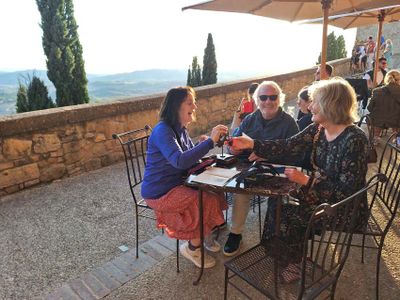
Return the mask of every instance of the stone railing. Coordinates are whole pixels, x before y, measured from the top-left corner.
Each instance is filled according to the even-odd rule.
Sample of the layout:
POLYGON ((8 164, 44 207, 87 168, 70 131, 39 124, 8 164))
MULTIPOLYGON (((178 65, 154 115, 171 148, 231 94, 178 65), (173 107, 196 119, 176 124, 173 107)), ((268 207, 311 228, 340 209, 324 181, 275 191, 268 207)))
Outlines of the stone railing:
MULTIPOLYGON (((112 164, 123 159, 123 155, 120 145, 112 138, 112 134, 142 127, 146 124, 153 126, 158 122, 158 111, 164 94, 143 97, 138 97, 100 104, 86 104, 19 114, 0 118, 0 196, 15 192, 41 183, 45 183, 68 176, 80 174, 112 164)), ((288 100, 294 99, 300 88, 313 81, 314 68, 284 74, 200 87, 196 89, 198 106, 197 115, 198 121, 189 126, 192 137, 207 132, 215 125, 219 123, 228 124, 232 119, 233 114, 251 82, 260 82, 264 80, 272 80, 277 82, 286 94, 288 100)), ((344 76, 348 74, 349 64, 348 58, 331 62, 335 67, 335 74, 344 76)))

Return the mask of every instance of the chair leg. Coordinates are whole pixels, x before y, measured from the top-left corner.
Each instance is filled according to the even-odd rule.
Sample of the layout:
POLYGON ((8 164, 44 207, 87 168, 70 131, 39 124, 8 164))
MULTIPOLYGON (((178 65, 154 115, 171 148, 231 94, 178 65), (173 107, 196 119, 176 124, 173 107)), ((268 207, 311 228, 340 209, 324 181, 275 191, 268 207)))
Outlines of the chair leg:
POLYGON ((179 239, 176 240, 177 244, 176 252, 177 260, 176 258, 177 264, 177 273, 178 273, 180 272, 179 267, 179 239))
POLYGON ((224 300, 227 300, 227 295, 228 279, 228 273, 229 271, 227 267, 225 267, 225 273, 224 288, 224 300))
POLYGON ((257 196, 258 203, 258 207, 259 221, 259 234, 260 240, 261 242, 262 235, 262 231, 261 218, 262 220, 261 211, 261 197, 259 196, 257 196))
POLYGON ((330 299, 333 300, 335 299, 335 292, 337 284, 338 279, 338 277, 332 286, 331 285, 330 299))
POLYGON ((364 259, 365 245, 365 236, 366 238, 365 234, 363 234, 362 239, 361 255, 361 263, 364 263, 364 259))
POLYGON ((376 299, 378 300, 379 298, 379 284, 380 266, 381 254, 383 246, 383 242, 381 237, 381 240, 378 251, 377 256, 376 274, 376 299))
POLYGON ((137 209, 136 207, 136 258, 139 258, 139 240, 138 242, 139 234, 139 227, 138 216, 139 218, 137 209))

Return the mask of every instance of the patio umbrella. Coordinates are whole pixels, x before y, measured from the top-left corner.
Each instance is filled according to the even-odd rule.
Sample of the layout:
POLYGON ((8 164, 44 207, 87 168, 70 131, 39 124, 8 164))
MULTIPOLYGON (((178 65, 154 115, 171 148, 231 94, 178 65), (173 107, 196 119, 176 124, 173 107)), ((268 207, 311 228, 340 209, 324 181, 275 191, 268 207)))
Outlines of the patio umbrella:
MULTIPOLYGON (((380 55, 379 51, 380 52, 383 23, 394 22, 400 20, 400 4, 396 5, 374 9, 367 10, 354 13, 335 16, 329 17, 329 24, 344 29, 359 27, 370 25, 378 23, 378 28, 376 41, 375 62, 374 71, 374 75, 373 82, 375 87, 377 83, 378 63, 377 63, 380 55)), ((304 23, 319 23, 323 21, 321 18, 315 20, 311 20, 304 23)))
POLYGON ((291 22, 318 18, 323 16, 323 31, 321 61, 321 78, 326 78, 325 68, 326 60, 327 38, 328 15, 336 15, 392 5, 399 4, 399 0, 309 0, 213 0, 182 8, 182 10, 193 9, 220 11, 243 13, 247 13, 266 17, 290 21, 291 22))

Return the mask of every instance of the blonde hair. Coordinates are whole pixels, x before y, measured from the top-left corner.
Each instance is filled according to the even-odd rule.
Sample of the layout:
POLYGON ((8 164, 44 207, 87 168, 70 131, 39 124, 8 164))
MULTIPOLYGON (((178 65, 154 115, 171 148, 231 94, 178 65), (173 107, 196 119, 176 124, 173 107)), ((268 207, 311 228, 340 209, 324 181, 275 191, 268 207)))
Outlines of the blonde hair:
POLYGON ((271 86, 275 89, 276 93, 277 91, 279 104, 280 106, 285 99, 285 95, 280 87, 276 82, 272 81, 264 81, 260 83, 257 88, 254 92, 253 96, 253 100, 254 100, 257 106, 259 106, 259 98, 258 100, 259 92, 260 88, 267 86, 271 86))
POLYGON ((347 125, 354 122, 357 118, 357 100, 355 92, 352 86, 347 81, 340 77, 335 77, 329 80, 323 80, 316 83, 309 87, 309 93, 311 100, 316 102, 320 106, 321 112, 329 121, 335 124, 343 124, 347 125))
POLYGON ((398 70, 390 70, 386 75, 384 79, 384 83, 385 85, 390 84, 395 84, 400 85, 400 71, 398 70))

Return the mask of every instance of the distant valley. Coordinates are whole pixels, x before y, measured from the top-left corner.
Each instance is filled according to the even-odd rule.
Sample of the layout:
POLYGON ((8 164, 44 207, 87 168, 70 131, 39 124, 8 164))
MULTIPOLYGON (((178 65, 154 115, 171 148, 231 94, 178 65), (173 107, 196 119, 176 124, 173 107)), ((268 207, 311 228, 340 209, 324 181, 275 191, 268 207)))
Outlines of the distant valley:
MULTIPOLYGON (((134 71, 134 72, 109 75, 100 75, 88 74, 87 77, 89 82, 88 87, 91 103, 107 101, 128 97, 146 95, 165 92, 172 87, 186 84, 187 70, 174 70, 152 69, 153 70, 134 71)), ((24 70, 22 71, 8 72, 0 71, 0 115, 6 115, 15 114, 15 110, 16 96, 19 82, 24 83, 34 74, 43 80, 48 88, 50 95, 54 102, 55 96, 55 89, 53 85, 47 78, 46 71, 40 70, 24 70)), ((255 77, 260 74, 240 72, 221 72, 218 76, 218 82, 223 82, 237 80, 245 78, 255 77)))

